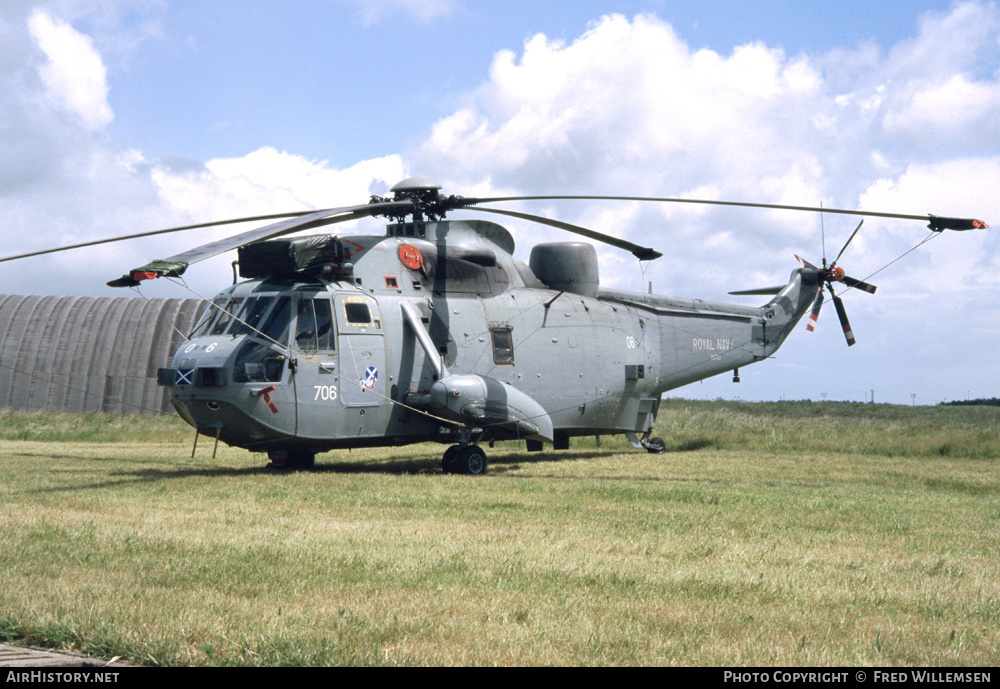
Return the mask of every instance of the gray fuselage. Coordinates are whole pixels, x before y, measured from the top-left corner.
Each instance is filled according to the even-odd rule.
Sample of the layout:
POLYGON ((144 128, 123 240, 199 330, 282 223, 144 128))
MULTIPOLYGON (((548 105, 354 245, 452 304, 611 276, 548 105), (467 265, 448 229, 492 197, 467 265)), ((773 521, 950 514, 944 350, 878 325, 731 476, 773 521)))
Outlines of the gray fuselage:
MULTIPOLYGON (((529 437, 559 443, 574 435, 649 432, 663 392, 765 359, 778 348, 815 298, 818 286, 814 270, 798 268, 783 291, 763 307, 745 307, 598 288, 595 265, 578 291, 571 283, 548 287, 527 265, 513 258, 513 240, 501 226, 479 220, 392 224, 387 236, 343 239, 348 261, 332 272, 253 279, 230 287, 215 298, 214 307, 160 375, 160 383, 170 386, 172 402, 186 422, 226 443, 256 451, 323 451, 340 448, 455 440, 457 434, 474 426, 483 439, 529 437), (464 408, 441 396, 462 397, 469 381, 483 381, 483 399, 464 408)), ((575 259, 579 246, 565 254, 575 259)))

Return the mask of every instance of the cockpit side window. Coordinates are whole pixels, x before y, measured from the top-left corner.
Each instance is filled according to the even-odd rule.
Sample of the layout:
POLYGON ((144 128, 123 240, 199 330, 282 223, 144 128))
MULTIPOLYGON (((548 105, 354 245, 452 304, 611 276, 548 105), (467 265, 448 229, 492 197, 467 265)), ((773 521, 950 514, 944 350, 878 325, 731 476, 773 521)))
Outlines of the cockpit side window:
POLYGON ((302 351, 332 351, 334 347, 332 312, 329 299, 325 298, 307 299, 301 298, 298 303, 295 345, 302 351))
POLYGON ((298 303, 296 326, 296 331, 295 344, 298 349, 306 351, 314 351, 316 348, 315 320, 312 300, 308 299, 300 299, 298 303))
MULTIPOLYGON (((245 330, 250 336, 239 350, 234 364, 233 381, 240 383, 279 382, 282 377, 287 357, 282 351, 288 344, 290 326, 292 322, 292 299, 287 296, 261 298, 256 301, 268 303, 247 304, 243 310, 248 323, 264 322, 254 331, 245 330), (273 303, 273 308, 268 312, 266 307, 273 303)), ((239 324, 233 328, 233 333, 243 332, 246 327, 239 324)))
POLYGON ((322 298, 318 298, 313 301, 315 316, 315 320, 317 328, 317 349, 320 351, 330 351, 334 349, 333 336, 333 325, 331 305, 329 299, 322 298))
POLYGON ((240 383, 261 382, 277 382, 281 380, 286 360, 286 356, 256 340, 251 339, 244 342, 237 355, 234 366, 233 377, 234 382, 240 383))
POLYGON ((287 345, 288 341, 290 325, 292 320, 292 314, 291 301, 290 297, 284 296, 278 298, 275 307, 271 312, 261 330, 266 340, 282 345, 287 345))

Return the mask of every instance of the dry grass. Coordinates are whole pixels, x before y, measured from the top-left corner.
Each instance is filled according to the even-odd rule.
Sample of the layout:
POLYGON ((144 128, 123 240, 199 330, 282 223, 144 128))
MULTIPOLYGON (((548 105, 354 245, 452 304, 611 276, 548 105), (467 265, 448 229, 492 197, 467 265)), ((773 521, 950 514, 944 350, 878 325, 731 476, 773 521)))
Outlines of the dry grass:
POLYGON ((491 474, 481 478, 441 475, 439 446, 333 454, 320 458, 316 471, 276 475, 263 471, 263 459, 226 448, 214 462, 204 447, 192 461, 189 443, 0 441, 0 635, 162 664, 614 665, 994 665, 1000 658, 1000 485, 996 456, 977 452, 940 453, 942 439, 958 448, 998 418, 855 418, 755 408, 672 403, 660 417, 671 451, 657 457, 605 439, 603 450, 581 441, 570 452, 529 454, 513 446, 491 450, 491 474))

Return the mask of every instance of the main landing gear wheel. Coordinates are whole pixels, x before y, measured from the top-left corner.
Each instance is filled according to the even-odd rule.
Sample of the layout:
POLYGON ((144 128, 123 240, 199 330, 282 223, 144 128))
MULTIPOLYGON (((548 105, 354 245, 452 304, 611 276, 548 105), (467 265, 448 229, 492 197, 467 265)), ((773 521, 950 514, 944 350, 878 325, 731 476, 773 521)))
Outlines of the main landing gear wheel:
POLYGON ((315 454, 306 452, 294 452, 289 454, 289 459, 288 463, 291 468, 298 469, 312 469, 315 465, 315 454))
POLYGON ((457 456, 462 448, 458 445, 455 445, 448 448, 443 455, 442 464, 444 474, 459 473, 457 456))
POLYGON ((445 451, 442 461, 442 466, 444 473, 457 473, 471 475, 484 475, 487 470, 487 461, 486 454, 480 447, 471 445, 465 446, 455 445, 450 447, 445 451))

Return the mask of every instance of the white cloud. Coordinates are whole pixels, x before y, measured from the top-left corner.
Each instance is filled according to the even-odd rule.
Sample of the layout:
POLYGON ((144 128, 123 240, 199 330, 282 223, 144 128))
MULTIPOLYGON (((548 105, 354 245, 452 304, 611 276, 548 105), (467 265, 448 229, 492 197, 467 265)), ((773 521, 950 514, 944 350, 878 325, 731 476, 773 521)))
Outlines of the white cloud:
POLYGON ((920 17, 918 34, 914 38, 903 41, 891 48, 881 69, 895 81, 939 82, 948 80, 955 73, 976 74, 995 77, 995 66, 997 47, 997 35, 1000 30, 1000 16, 993 2, 964 1, 953 3, 947 10, 926 13, 920 17))
MULTIPOLYGON (((666 22, 652 15, 601 17, 578 39, 564 42, 534 34, 518 51, 498 51, 482 85, 431 126, 413 148, 336 169, 304 152, 255 145, 244 153, 212 160, 147 160, 140 149, 117 147, 108 137, 109 107, 105 64, 93 41, 51 12, 0 24, 0 104, 0 199, 4 213, 3 254, 54 244, 218 218, 294 209, 354 204, 414 173, 442 182, 446 192, 466 195, 580 193, 709 198, 981 217, 995 227, 985 232, 947 233, 877 276, 878 295, 845 297, 860 342, 874 342, 884 318, 926 327, 927 310, 947 299, 947 332, 995 318, 987 299, 1000 276, 1000 207, 994 190, 1000 186, 1000 127, 993 116, 1000 101, 1000 14, 994 4, 968 2, 921 18, 919 34, 894 46, 865 45, 818 54, 792 56, 758 41, 723 52, 693 48, 666 22)), ((649 244, 666 254, 640 274, 631 255, 601 248, 602 284, 636 290, 652 279, 657 292, 727 301, 726 290, 782 283, 795 264, 794 252, 817 262, 821 255, 819 216, 684 205, 524 203, 520 208, 649 244)), ((0 266, 0 291, 108 294, 96 286, 134 266, 229 232, 221 230, 104 248, 31 265, 17 273, 0 266), (71 278, 73 285, 48 284, 53 273, 71 278)), ((841 262, 850 274, 863 278, 901 255, 928 234, 922 223, 869 220, 841 262)), ((825 313, 818 335, 782 350, 783 361, 835 361, 844 351, 833 312, 825 313)), ((402 12, 429 22, 460 9, 455 2, 411 4, 366 2, 368 22, 387 12, 402 12)), ((229 279, 228 258, 188 276, 201 292, 211 292, 229 279)), ((828 254, 834 255, 857 221, 828 214, 824 219, 828 254)), ((534 242, 567 238, 554 230, 506 220, 525 250, 534 242)), ((883 347, 898 352, 907 344, 886 336, 883 347)), ((177 296, 175 288, 154 286, 149 294, 177 296)), ((989 348, 988 333, 976 341, 989 348)))
MULTIPOLYGON (((1 255, 5 256, 125 234, 216 219, 365 202, 372 193, 383 193, 407 173, 398 154, 362 161, 343 170, 331 169, 326 163, 265 147, 237 157, 209 160, 148 160, 138 148, 116 148, 106 131, 114 115, 108 103, 107 70, 93 40, 50 12, 22 5, 20 14, 0 15, 0 64, 11 67, 0 74, 0 201, 4 214, 1 255)), ((0 265, 0 292, 121 294, 102 285, 131 268, 230 233, 231 229, 197 231, 120 244, 113 244, 0 265)), ((203 292, 212 293, 219 287, 219 273, 228 274, 228 256, 190 279, 203 292)), ((150 293, 178 296, 169 284, 150 288, 150 293)), ((115 23, 110 15, 103 24, 115 23)))
MULTIPOLYGON (((947 295, 954 309, 965 301, 977 298, 980 288, 997 288, 1000 283, 1000 276, 997 272, 996 230, 1000 225, 1000 201, 994 193, 1000 181, 1000 157, 992 157, 910 165, 900 176, 876 180, 861 198, 861 206, 867 209, 912 209, 916 215, 926 210, 943 216, 978 217, 995 226, 985 231, 947 231, 932 238, 934 243, 910 261, 919 278, 913 281, 913 272, 887 273, 886 285, 896 285, 900 293, 911 290, 947 295)), ((913 245, 925 237, 911 225, 873 220, 871 224, 877 237, 872 243, 890 244, 893 238, 908 241, 913 245)))
MULTIPOLYGON (((501 51, 495 55, 489 78, 458 110, 437 122, 414 155, 412 167, 462 194, 467 186, 486 184, 524 194, 585 193, 707 198, 918 213, 990 215, 990 188, 999 184, 1000 132, 993 116, 1000 87, 997 53, 998 11, 991 5, 971 3, 922 19, 921 34, 883 54, 867 45, 823 55, 791 57, 760 42, 738 46, 729 54, 689 48, 668 23, 652 15, 603 17, 576 41, 565 43, 538 34, 526 41, 521 52, 501 51), (938 51, 953 62, 936 61, 931 75, 911 66, 928 60, 928 47, 959 39, 963 49, 938 51), (911 190, 920 171, 922 193, 888 196, 872 193, 886 183, 911 190)), ((659 286, 686 296, 723 297, 724 290, 745 287, 744 276, 768 276, 782 282, 791 268, 793 251, 820 260, 820 218, 814 215, 717 209, 665 208, 659 213, 554 204, 522 207, 529 212, 556 213, 568 221, 654 245, 668 254, 649 269, 659 286)), ((877 269, 923 237, 921 224, 869 222, 843 261, 877 269), (891 226, 887 239, 864 236, 891 226), (867 257, 864 250, 878 248, 882 256, 867 257)), ((602 282, 636 288, 633 271, 621 271, 618 259, 602 249, 602 282)), ((857 222, 839 215, 823 218, 831 254, 857 222)))
POLYGON ((62 107, 80 117, 84 125, 90 129, 97 129, 110 123, 113 119, 113 113, 107 101, 108 89, 104 64, 91 39, 75 30, 72 26, 39 9, 32 14, 29 21, 31 35, 48 58, 48 63, 41 68, 41 76, 48 89, 49 96, 62 107))
POLYGON ((498 183, 520 182, 541 189, 577 184, 607 184, 608 177, 633 169, 619 182, 634 191, 644 188, 680 190, 729 178, 737 184, 721 190, 732 193, 750 176, 783 179, 800 160, 788 137, 815 137, 811 118, 800 119, 801 111, 810 111, 821 84, 819 74, 803 59, 788 60, 781 52, 757 43, 740 47, 727 57, 707 50, 691 51, 664 21, 644 15, 631 20, 615 15, 597 21, 585 35, 568 46, 539 35, 527 41, 520 59, 508 50, 496 54, 488 82, 473 97, 469 105, 437 123, 418 155, 420 162, 467 178, 480 161, 488 161, 489 175, 498 183))
MULTIPOLYGON (((887 134, 910 137, 918 141, 929 132, 936 132, 939 137, 943 135, 952 143, 966 143, 973 148, 980 142, 996 141, 1000 130, 1000 120, 995 116, 1000 109, 1000 83, 994 81, 972 81, 964 74, 955 74, 938 83, 922 84, 906 97, 893 112, 886 115, 885 124, 887 134)), ((935 143, 940 146, 940 138, 935 143)))
MULTIPOLYGON (((406 175, 402 160, 398 155, 363 161, 343 170, 331 169, 324 162, 312 161, 300 156, 266 147, 237 158, 212 159, 204 165, 186 169, 173 169, 165 165, 157 165, 151 172, 163 204, 191 222, 201 222, 212 218, 243 217, 273 213, 276 209, 287 210, 312 209, 353 205, 366 202, 372 193, 381 192, 406 175)), ((219 230, 222 235, 232 230, 219 230)))

